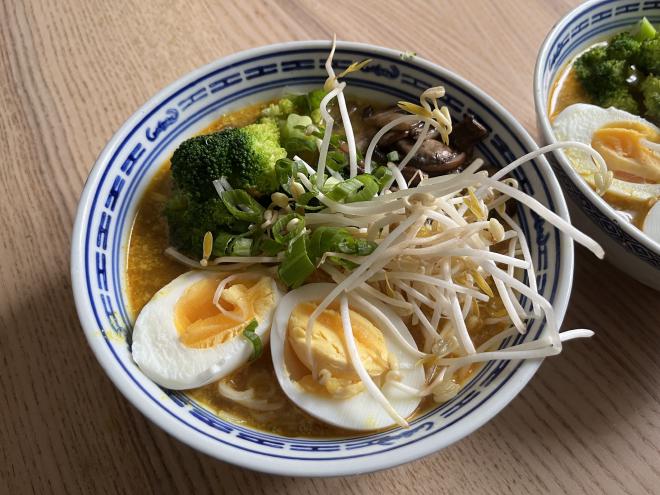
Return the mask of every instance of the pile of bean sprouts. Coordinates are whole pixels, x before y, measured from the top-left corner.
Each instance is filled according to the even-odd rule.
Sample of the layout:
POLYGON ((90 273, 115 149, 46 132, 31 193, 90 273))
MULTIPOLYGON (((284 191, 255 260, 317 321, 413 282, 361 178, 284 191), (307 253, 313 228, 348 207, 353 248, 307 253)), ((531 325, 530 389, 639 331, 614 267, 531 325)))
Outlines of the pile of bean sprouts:
MULTIPOLYGON (((515 199, 601 258, 605 255, 599 245, 539 202, 518 189, 515 179, 502 179, 515 168, 548 151, 565 147, 578 147, 590 153, 598 167, 599 182, 604 190, 612 179, 601 156, 586 145, 573 142, 558 143, 533 152, 513 162, 490 177, 481 168, 484 162, 478 158, 460 173, 422 179, 417 187, 409 188, 400 171, 416 154, 431 128, 436 128, 446 144, 452 128, 450 115, 446 106, 439 107, 437 100, 444 95, 444 87, 433 87, 421 93, 420 106, 401 102, 400 107, 411 112, 384 126, 371 140, 365 156, 364 171, 371 171, 371 158, 380 138, 401 123, 423 121, 423 126, 415 144, 399 164, 389 163, 398 191, 392 192, 385 188, 381 195, 364 202, 344 204, 333 201, 319 193, 318 199, 327 208, 320 213, 306 213, 306 223, 350 227, 379 245, 369 256, 326 253, 352 261, 358 266, 349 273, 339 270, 333 263, 322 262, 320 266, 337 284, 312 314, 307 325, 307 351, 313 377, 319 379, 311 348, 312 329, 316 318, 335 301, 339 300, 348 350, 356 349, 349 318, 348 293, 370 307, 374 315, 381 312, 368 300, 376 299, 412 317, 424 332, 423 351, 412 347, 383 316, 378 323, 386 325, 401 345, 423 362, 434 361, 437 372, 424 389, 418 390, 399 385, 405 391, 418 396, 433 394, 437 401, 446 400, 457 392, 456 382, 452 380, 453 373, 468 364, 495 359, 525 359, 546 357, 561 352, 562 342, 574 338, 591 336, 593 331, 581 329, 561 332, 552 305, 538 292, 533 261, 523 230, 503 207, 508 198, 515 199), (512 325, 477 349, 466 327, 465 319, 477 301, 486 301, 491 297, 500 297, 512 325), (529 319, 543 317, 546 321, 546 330, 542 338, 496 351, 491 350, 493 343, 515 332, 526 333, 529 319), (519 303, 518 296, 528 297, 533 305, 530 313, 519 303), (527 272, 527 285, 513 274, 516 267, 527 272), (506 253, 494 252, 491 247, 505 242, 506 253), (389 295, 381 290, 382 281, 388 281, 389 295), (502 222, 489 214, 495 210, 502 222)), ((325 123, 325 135, 321 145, 316 178, 322 180, 330 137, 334 122, 326 107, 336 97, 347 139, 351 178, 357 174, 356 148, 344 95, 346 82, 339 82, 332 67, 335 43, 325 65, 328 75, 326 89, 331 89, 321 103, 321 114, 325 123)), ((366 371, 359 358, 352 356, 351 362, 370 394, 404 427, 408 424, 398 416, 366 371)), ((301 184, 311 189, 304 175, 300 174, 301 184)))
MULTIPOLYGON (((455 395, 460 387, 454 376, 464 366, 495 359, 514 360, 541 358, 561 353, 562 342, 575 338, 592 336, 593 332, 584 328, 560 332, 558 319, 550 302, 539 294, 534 264, 527 239, 520 225, 505 209, 505 203, 511 199, 520 203, 602 259, 604 252, 600 246, 565 220, 519 189, 516 180, 506 176, 514 169, 547 152, 563 148, 579 148, 589 153, 594 161, 596 182, 601 192, 607 189, 612 177, 601 156, 587 145, 575 142, 561 142, 531 152, 489 176, 481 159, 476 159, 461 172, 432 178, 422 176, 417 187, 409 187, 400 170, 417 154, 430 129, 435 129, 446 144, 453 128, 448 108, 437 103, 445 94, 443 86, 430 88, 422 93, 419 105, 401 101, 399 107, 408 112, 385 126, 374 135, 360 164, 344 92, 347 84, 339 79, 365 64, 353 64, 339 76, 335 74, 332 64, 335 48, 334 42, 325 66, 328 76, 325 87, 328 92, 321 102, 320 110, 325 127, 316 169, 304 162, 306 169, 315 173, 315 184, 302 172, 291 185, 291 191, 314 191, 325 210, 305 213, 305 227, 338 226, 348 228, 353 234, 377 242, 377 248, 367 256, 327 253, 316 267, 334 281, 335 287, 316 307, 307 324, 306 345, 313 378, 319 380, 319 373, 312 352, 312 330, 319 315, 333 304, 339 304, 347 348, 352 365, 367 391, 402 426, 408 426, 405 418, 399 417, 365 369, 359 357, 349 318, 349 300, 356 300, 370 308, 371 312, 406 351, 417 358, 420 366, 429 364, 426 385, 420 389, 413 389, 393 379, 402 392, 421 397, 431 395, 438 402, 446 401, 455 395), (412 149, 398 164, 386 164, 392 172, 392 184, 370 200, 345 204, 330 199, 321 192, 326 171, 326 159, 335 122, 327 108, 335 100, 338 108, 348 148, 350 178, 359 174, 358 165, 368 174, 371 170, 373 153, 380 139, 390 130, 402 123, 423 122, 422 128, 412 149), (507 324, 505 329, 480 346, 475 345, 466 325, 466 319, 477 303, 500 297, 507 315, 497 320, 507 324), (418 348, 411 345, 377 307, 376 300, 410 319, 423 332, 423 341, 418 348), (496 347, 505 337, 525 333, 533 320, 545 319, 545 329, 541 338, 502 349, 496 347), (353 270, 342 269, 328 257, 346 259, 355 265, 353 270), (527 310, 520 302, 524 296, 532 303, 527 310)), ((224 264, 236 268, 258 263, 276 263, 280 258, 255 257, 238 260, 234 256, 210 260, 209 268, 224 264)), ((214 298, 216 305, 231 277, 220 284, 214 298)), ((170 252, 181 261, 199 268, 199 263, 170 252)), ((249 402, 254 398, 247 393, 238 402, 249 402)), ((260 409, 269 408, 266 404, 258 403, 260 409)))

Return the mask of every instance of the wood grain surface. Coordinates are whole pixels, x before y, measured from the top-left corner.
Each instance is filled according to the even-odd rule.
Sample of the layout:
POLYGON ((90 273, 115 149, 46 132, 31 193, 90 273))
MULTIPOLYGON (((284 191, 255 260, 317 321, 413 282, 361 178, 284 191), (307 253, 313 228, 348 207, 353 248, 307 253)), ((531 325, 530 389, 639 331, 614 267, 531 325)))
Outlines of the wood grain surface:
POLYGON ((240 494, 537 493, 658 493, 660 489, 660 333, 658 322, 660 296, 578 248, 574 289, 564 328, 593 328, 598 334, 589 341, 571 342, 562 356, 547 360, 527 388, 495 419, 463 441, 419 461, 382 472, 349 478, 299 479, 263 475, 219 462, 174 440, 144 418, 115 389, 88 348, 74 308, 69 271, 70 236, 78 197, 98 152, 127 117, 160 88, 198 66, 238 50, 279 41, 337 37, 413 51, 470 79, 505 105, 533 135, 537 135, 532 95, 532 74, 537 50, 552 25, 577 2, 566 0, 437 1, 319 1, 285 0, 274 2, 163 1, 135 2, 2 0, 0 18, 0 406, 0 493, 236 493, 240 494))

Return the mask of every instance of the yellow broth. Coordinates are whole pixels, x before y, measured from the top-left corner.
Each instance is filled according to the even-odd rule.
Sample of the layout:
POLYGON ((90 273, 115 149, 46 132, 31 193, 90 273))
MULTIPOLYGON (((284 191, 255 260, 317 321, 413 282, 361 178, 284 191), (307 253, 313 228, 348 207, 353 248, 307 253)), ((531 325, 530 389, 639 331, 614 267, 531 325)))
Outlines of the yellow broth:
MULTIPOLYGON (((290 401, 279 387, 269 352, 267 348, 259 359, 242 367, 226 379, 237 391, 252 387, 259 398, 283 404, 282 408, 269 412, 254 411, 221 396, 217 390, 217 383, 187 391, 188 395, 221 417, 238 424, 272 433, 293 437, 343 437, 357 434, 325 424, 307 414, 290 401)), ((170 164, 168 160, 156 174, 141 200, 132 226, 128 247, 126 277, 129 308, 134 318, 156 292, 188 268, 174 261, 163 254, 168 245, 168 231, 166 221, 162 213, 164 204, 170 191, 170 164)), ((506 314, 499 298, 494 298, 488 303, 479 305, 480 315, 472 314, 468 318, 468 327, 477 346, 503 330, 506 324, 484 326, 482 318, 502 316, 506 314)), ((255 121, 265 104, 251 106, 221 117, 200 134, 213 132, 229 126, 243 126, 255 121)), ((414 416, 422 414, 437 405, 431 397, 425 397, 414 416)), ((460 371, 458 378, 462 384, 480 367, 475 365, 460 371)), ((419 342, 421 332, 412 326, 413 335, 419 342)))

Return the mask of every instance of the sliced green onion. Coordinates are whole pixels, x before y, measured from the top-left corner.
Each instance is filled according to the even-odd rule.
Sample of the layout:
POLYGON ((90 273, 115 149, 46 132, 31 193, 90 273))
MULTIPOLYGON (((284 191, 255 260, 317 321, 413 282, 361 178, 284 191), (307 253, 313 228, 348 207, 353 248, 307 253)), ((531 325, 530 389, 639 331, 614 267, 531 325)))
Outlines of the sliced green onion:
POLYGON ((342 227, 336 227, 322 226, 315 229, 311 236, 310 240, 309 251, 314 260, 320 259, 324 253, 331 252, 340 252, 346 254, 353 254, 362 256, 367 255, 374 251, 377 246, 375 242, 352 236, 348 230, 342 227))
POLYGON ((259 244, 259 248, 264 255, 269 256, 274 256, 286 248, 286 245, 269 238, 263 238, 259 244))
POLYGON ((301 154, 305 152, 315 152, 317 148, 315 140, 312 138, 305 138, 293 137, 282 140, 282 145, 286 150, 287 154, 292 155, 301 154))
POLYGON ((345 135, 341 134, 332 134, 331 138, 330 139, 330 145, 335 148, 338 149, 345 143, 347 139, 345 135))
POLYGON ((312 120, 309 116, 292 113, 287 118, 280 127, 280 132, 282 145, 286 150, 288 155, 306 152, 314 152, 317 150, 316 141, 316 137, 306 134, 307 128, 313 124, 312 120))
POLYGON ((222 193, 221 198, 224 204, 231 214, 237 219, 252 223, 260 223, 262 220, 264 209, 252 196, 242 189, 233 189, 222 193))
POLYGON ((301 234, 305 227, 304 217, 296 213, 292 213, 279 217, 272 227, 272 232, 274 240, 282 245, 286 245, 293 239, 301 234), (288 231, 287 228, 290 223, 294 219, 298 220, 293 231, 288 231))
POLYGON ((378 182, 379 186, 379 191, 382 191, 384 187, 391 183, 393 176, 392 171, 388 167, 378 166, 372 173, 373 177, 375 177, 378 182))
POLYGON ((213 256, 220 257, 229 254, 228 248, 235 236, 226 232, 217 232, 214 237, 212 252, 213 256))
POLYGON ((372 175, 368 174, 364 174, 354 177, 363 184, 364 187, 357 193, 346 200, 346 202, 355 202, 366 201, 371 199, 377 194, 379 190, 379 186, 378 182, 372 175))
POLYGON ((371 174, 362 174, 353 178, 345 180, 336 185, 327 195, 332 200, 345 203, 364 201, 371 199, 379 190, 379 183, 371 174))
POLYGON ((358 264, 340 257, 336 256, 331 256, 327 258, 332 262, 339 266, 340 266, 349 270, 352 270, 359 266, 358 264))
POLYGON ((347 233, 348 235, 342 238, 338 243, 335 250, 347 254, 355 254, 361 256, 369 255, 378 246, 375 242, 360 238, 356 238, 347 233))
POLYGON ((296 162, 288 158, 278 159, 275 165, 275 170, 278 181, 280 185, 286 192, 290 193, 289 184, 292 177, 297 178, 297 173, 301 172, 307 175, 305 167, 302 163, 296 162))
POLYGON ((327 152, 327 159, 326 163, 327 167, 335 171, 339 172, 343 170, 349 163, 347 155, 344 152, 337 150, 327 152))
POLYGON ((258 323, 256 319, 253 319, 245 328, 242 334, 243 337, 251 344, 253 349, 250 357, 250 361, 253 361, 257 359, 262 355, 263 351, 263 343, 261 339, 255 332, 258 326, 258 323))
POLYGON ((656 34, 656 30, 652 23, 645 17, 638 23, 637 32, 635 37, 638 41, 642 41, 649 40, 654 38, 656 34))
POLYGON ((236 238, 233 243, 231 249, 231 256, 251 256, 251 251, 253 240, 249 238, 236 238))
POLYGON ((338 184, 342 181, 341 180, 331 176, 331 177, 327 178, 324 183, 322 187, 322 191, 325 195, 326 194, 330 191, 338 184))
POLYGON ((313 231, 310 240, 310 252, 315 259, 319 259, 325 252, 332 251, 344 234, 348 235, 348 231, 346 229, 339 227, 320 226, 313 231))
POLYGON ((327 197, 335 201, 341 202, 345 201, 348 197, 353 195, 357 193, 362 187, 362 183, 355 178, 351 178, 343 181, 339 183, 331 190, 327 193, 327 197))
POLYGON ((296 199, 296 205, 303 207, 307 211, 318 211, 326 207, 318 201, 317 197, 317 193, 313 191, 308 191, 300 196, 296 199))
POLYGON ((390 152, 386 155, 387 160, 391 162, 396 162, 400 159, 398 151, 395 150, 390 152))
POLYGON ((291 241, 287 250, 284 258, 278 268, 278 274, 281 281, 290 288, 295 288, 299 286, 314 272, 316 267, 309 257, 308 250, 309 237, 304 234, 291 241))

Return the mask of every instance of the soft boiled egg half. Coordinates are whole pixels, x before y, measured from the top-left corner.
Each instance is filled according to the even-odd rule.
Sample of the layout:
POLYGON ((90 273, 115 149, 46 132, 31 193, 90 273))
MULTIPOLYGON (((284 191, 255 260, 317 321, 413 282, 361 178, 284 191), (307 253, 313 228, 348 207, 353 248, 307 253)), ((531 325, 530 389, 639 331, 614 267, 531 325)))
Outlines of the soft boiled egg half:
POLYGON ((415 342, 401 318, 388 308, 375 301, 364 302, 349 296, 348 308, 355 345, 353 355, 349 349, 338 305, 332 305, 321 313, 313 324, 308 347, 306 331, 311 314, 336 285, 318 282, 290 292, 283 297, 275 312, 271 337, 271 352, 275 371, 281 387, 291 401, 311 415, 325 422, 342 428, 356 430, 371 430, 392 426, 410 416, 419 405, 421 398, 408 390, 424 388, 425 376, 415 342), (364 370, 369 375, 370 385, 361 379, 351 356, 358 356, 364 370))
MULTIPOLYGON (((613 107, 603 108, 588 104, 578 103, 567 107, 553 120, 553 130, 558 140, 577 141, 589 145, 602 155, 614 177, 608 193, 621 199, 637 202, 652 200, 660 196, 660 129, 644 118, 613 107)), ((595 167, 589 154, 583 150, 567 149, 565 153, 575 169, 594 187, 593 175, 595 167)))
POLYGON ((265 344, 268 340, 273 312, 280 297, 280 292, 274 279, 264 272, 247 272, 242 274, 230 275, 208 271, 190 271, 181 275, 157 292, 141 311, 134 326, 132 341, 132 353, 134 360, 144 374, 161 386, 174 390, 196 388, 217 380, 231 373, 249 360, 255 348, 253 342, 243 335, 246 327, 256 320, 255 334, 265 344))

